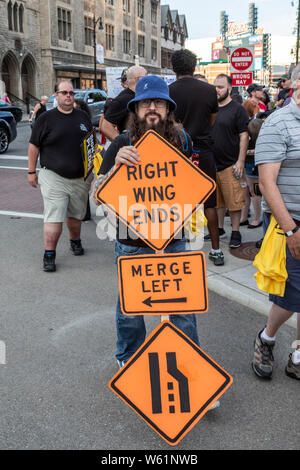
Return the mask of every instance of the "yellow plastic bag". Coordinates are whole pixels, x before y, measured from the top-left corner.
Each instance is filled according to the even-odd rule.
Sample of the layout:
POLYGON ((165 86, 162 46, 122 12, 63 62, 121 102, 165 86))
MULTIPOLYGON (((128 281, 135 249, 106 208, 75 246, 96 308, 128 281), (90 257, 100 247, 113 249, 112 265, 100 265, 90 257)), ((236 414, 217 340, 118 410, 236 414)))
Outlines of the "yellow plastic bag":
POLYGON ((259 271, 254 275, 259 289, 265 292, 279 296, 284 296, 286 280, 288 276, 286 269, 286 238, 284 233, 272 215, 271 220, 263 241, 261 248, 254 260, 253 264, 259 271))
POLYGON ((98 148, 95 154, 94 159, 94 163, 93 161, 94 166, 93 171, 96 177, 97 178, 98 178, 98 174, 102 163, 103 158, 101 153, 103 149, 103 146, 98 144, 98 148))
POLYGON ((199 210, 195 212, 186 224, 185 227, 188 231, 192 233, 195 237, 196 238, 200 235, 201 231, 201 229, 205 226, 207 226, 207 220, 202 209, 199 209, 199 210))

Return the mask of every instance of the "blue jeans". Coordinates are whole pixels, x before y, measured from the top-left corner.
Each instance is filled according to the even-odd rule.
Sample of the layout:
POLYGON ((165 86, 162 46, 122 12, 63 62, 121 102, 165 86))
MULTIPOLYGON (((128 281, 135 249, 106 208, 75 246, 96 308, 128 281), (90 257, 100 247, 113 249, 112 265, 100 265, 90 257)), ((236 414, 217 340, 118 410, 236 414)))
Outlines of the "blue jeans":
MULTIPOLYGON (((144 343, 146 336, 146 331, 143 315, 135 316, 126 316, 121 312, 119 295, 116 310, 117 345, 116 357, 118 361, 127 361, 138 349, 144 343)), ((195 343, 199 346, 199 341, 197 329, 196 314, 176 314, 169 317, 171 322, 182 331, 195 343)), ((151 255, 156 253, 151 248, 128 245, 116 241, 115 249, 116 253, 116 260, 121 256, 148 254, 151 255)), ((166 253, 174 253, 187 251, 185 239, 175 241, 172 245, 168 245, 164 251, 166 253)))

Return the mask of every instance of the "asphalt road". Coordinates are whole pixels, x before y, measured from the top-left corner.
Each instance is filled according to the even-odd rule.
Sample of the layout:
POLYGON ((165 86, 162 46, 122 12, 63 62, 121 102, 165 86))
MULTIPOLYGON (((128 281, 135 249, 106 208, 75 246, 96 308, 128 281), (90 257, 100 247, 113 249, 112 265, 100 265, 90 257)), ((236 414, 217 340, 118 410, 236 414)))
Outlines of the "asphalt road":
MULTIPOLYGON (((82 257, 74 257, 69 251, 67 233, 65 229, 57 250, 57 273, 45 273, 41 270, 43 249, 41 219, 8 215, 0 215, 1 239, 0 276, 0 345, 6 346, 6 364, 0 364, 0 449, 50 449, 149 450, 163 451, 167 450, 242 449, 300 449, 299 383, 283 374, 296 330, 284 325, 279 333, 275 351, 276 366, 273 380, 269 382, 261 381, 253 374, 250 365, 255 334, 264 325, 265 317, 241 305, 209 292, 209 313, 198 316, 198 329, 202 348, 235 379, 233 384, 221 398, 221 407, 206 414, 175 448, 171 447, 108 388, 108 383, 118 369, 115 357, 115 310, 117 282, 113 242, 98 240, 94 221, 83 223, 82 238, 87 253, 82 257)), ((24 141, 11 146, 11 155, 25 155, 24 150, 28 143, 24 141)), ((146 321, 148 334, 159 324, 159 317, 147 317, 146 321)), ((1 197, 2 209, 8 202, 1 197)), ((22 185, 17 191, 22 197, 22 185)), ((20 133, 28 135, 25 127, 20 133)))

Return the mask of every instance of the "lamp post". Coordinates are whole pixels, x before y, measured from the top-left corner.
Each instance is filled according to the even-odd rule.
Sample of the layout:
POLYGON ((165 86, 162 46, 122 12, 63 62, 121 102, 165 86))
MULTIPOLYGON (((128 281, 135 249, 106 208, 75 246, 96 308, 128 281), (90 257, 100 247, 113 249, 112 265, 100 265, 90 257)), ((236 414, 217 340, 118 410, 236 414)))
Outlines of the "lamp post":
POLYGON ((96 27, 99 22, 99 31, 103 31, 104 29, 102 21, 102 17, 98 17, 97 21, 95 15, 93 18, 93 29, 94 49, 94 87, 96 90, 97 86, 97 67, 96 50, 97 46, 96 41, 96 27))

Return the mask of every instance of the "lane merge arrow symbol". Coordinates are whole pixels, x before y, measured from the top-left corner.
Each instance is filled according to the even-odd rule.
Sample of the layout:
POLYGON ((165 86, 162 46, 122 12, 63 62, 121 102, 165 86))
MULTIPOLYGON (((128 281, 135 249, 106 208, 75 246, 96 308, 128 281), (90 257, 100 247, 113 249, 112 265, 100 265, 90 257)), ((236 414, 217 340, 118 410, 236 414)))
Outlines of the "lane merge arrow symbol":
POLYGON ((150 297, 149 297, 143 301, 144 304, 149 306, 152 307, 152 304, 163 303, 186 303, 187 301, 187 297, 176 298, 170 299, 164 299, 152 300, 150 295, 150 297))

